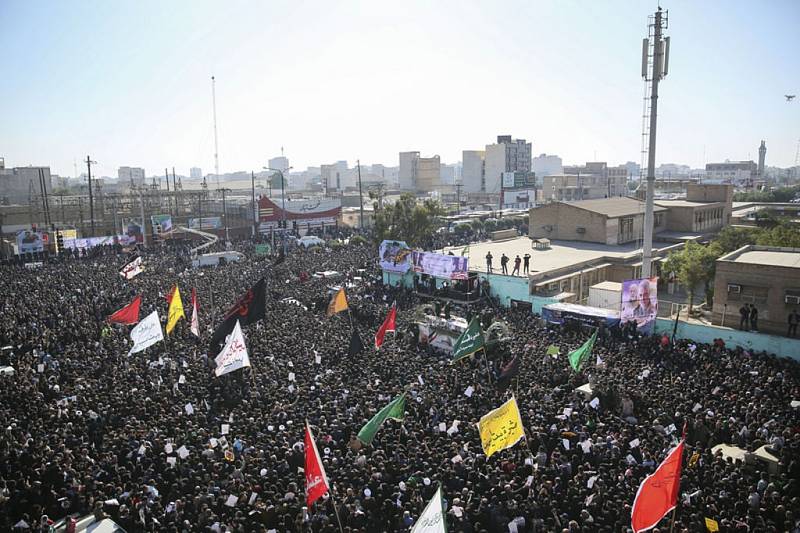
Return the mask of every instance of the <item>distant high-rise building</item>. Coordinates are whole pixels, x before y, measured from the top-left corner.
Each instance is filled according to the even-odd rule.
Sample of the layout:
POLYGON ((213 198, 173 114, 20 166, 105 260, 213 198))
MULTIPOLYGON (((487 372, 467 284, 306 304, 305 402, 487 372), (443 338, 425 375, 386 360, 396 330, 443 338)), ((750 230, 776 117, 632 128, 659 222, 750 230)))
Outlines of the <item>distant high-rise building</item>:
POLYGON ((399 173, 399 184, 401 190, 409 191, 430 192, 438 189, 442 186, 441 175, 441 164, 439 155, 427 158, 420 157, 420 152, 415 151, 413 152, 400 152, 399 157, 400 166, 399 173))
POLYGON ((193 179, 202 179, 203 175, 202 173, 202 169, 198 167, 191 167, 190 170, 190 178, 193 179))
POLYGON ((461 180, 465 192, 472 193, 481 192, 483 188, 484 173, 485 151, 479 150, 464 150, 462 153, 462 173, 461 180))
POLYGON ((445 185, 454 185, 456 180, 456 175, 457 165, 453 165, 441 164, 440 175, 441 183, 445 185))
POLYGON ((484 193, 500 193, 502 176, 504 172, 530 172, 532 159, 532 144, 527 142, 523 139, 514 139, 509 135, 497 136, 497 144, 486 145, 484 162, 484 193))
POLYGON ((273 158, 269 159, 268 163, 268 167, 272 169, 280 170, 286 172, 289 168, 289 159, 283 156, 273 158))
POLYGON ((556 155, 541 154, 538 156, 532 158, 532 170, 535 174, 537 178, 537 182, 540 183, 543 176, 555 176, 563 174, 563 163, 561 158, 556 155))
POLYGON ((17 203, 21 204, 29 202, 31 192, 36 196, 42 194, 42 177, 44 180, 44 193, 49 194, 52 188, 51 180, 50 167, 38 166, 6 168, 4 164, 0 171, 0 199, 12 203, 17 203))
POLYGON ((738 187, 751 187, 758 174, 758 165, 751 160, 745 161, 731 161, 727 160, 722 163, 706 163, 704 183, 730 183, 738 187))
POLYGON ((123 166, 118 168, 118 179, 121 186, 141 186, 145 184, 145 172, 144 168, 123 166))

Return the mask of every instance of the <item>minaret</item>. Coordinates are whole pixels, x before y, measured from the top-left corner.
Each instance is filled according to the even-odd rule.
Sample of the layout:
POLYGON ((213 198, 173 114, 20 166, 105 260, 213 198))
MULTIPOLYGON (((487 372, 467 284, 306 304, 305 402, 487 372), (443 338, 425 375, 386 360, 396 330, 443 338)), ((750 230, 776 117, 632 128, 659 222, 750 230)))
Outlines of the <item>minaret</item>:
POLYGON ((764 140, 761 140, 761 144, 759 148, 758 173, 758 178, 764 178, 765 162, 765 158, 767 149, 764 140))

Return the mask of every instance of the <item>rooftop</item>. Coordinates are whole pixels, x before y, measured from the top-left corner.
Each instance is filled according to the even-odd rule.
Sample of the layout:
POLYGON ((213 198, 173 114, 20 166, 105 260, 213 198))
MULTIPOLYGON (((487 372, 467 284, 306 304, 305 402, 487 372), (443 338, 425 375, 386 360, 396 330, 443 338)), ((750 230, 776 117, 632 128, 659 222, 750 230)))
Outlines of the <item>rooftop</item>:
POLYGON ((754 246, 750 245, 739 249, 724 256, 720 257, 719 261, 725 261, 751 265, 770 266, 800 269, 800 248, 789 248, 754 246))
MULTIPOLYGON (((645 208, 645 202, 633 198, 624 197, 607 198, 576 201, 560 202, 570 206, 604 215, 610 218, 615 218, 639 214, 644 214, 645 208)), ((666 211, 666 208, 655 206, 653 211, 666 211)))
MULTIPOLYGON (((514 259, 518 255, 522 258, 526 253, 530 253, 530 274, 545 278, 547 273, 570 267, 580 268, 582 264, 601 261, 604 257, 622 260, 640 258, 642 249, 634 244, 620 245, 607 245, 598 243, 552 240, 550 249, 538 250, 533 248, 533 241, 528 237, 519 237, 514 239, 491 242, 471 243, 465 255, 470 258, 468 270, 476 272, 486 272, 486 262, 485 257, 489 251, 493 257, 493 273, 501 273, 500 258, 504 252, 509 258, 509 272, 513 271, 514 259)), ((653 242, 654 252, 671 246, 682 246, 669 243, 653 242)), ((464 248, 464 246, 444 248, 443 253, 450 251, 459 256, 464 248)))
POLYGON ((691 201, 679 199, 671 199, 663 200, 659 199, 655 200, 655 204, 659 206, 666 207, 699 207, 707 206, 711 204, 720 204, 725 202, 705 202, 691 201))

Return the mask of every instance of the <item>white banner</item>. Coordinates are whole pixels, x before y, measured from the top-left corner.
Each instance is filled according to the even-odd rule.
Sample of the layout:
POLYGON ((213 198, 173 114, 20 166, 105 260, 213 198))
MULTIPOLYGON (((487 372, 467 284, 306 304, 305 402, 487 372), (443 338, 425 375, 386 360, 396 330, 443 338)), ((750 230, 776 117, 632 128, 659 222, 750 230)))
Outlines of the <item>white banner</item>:
POLYGON ((123 267, 120 273, 126 280, 132 279, 143 271, 142 262, 142 257, 138 257, 123 267))
POLYGON ((217 367, 214 374, 218 377, 242 368, 251 366, 245 342, 239 321, 238 320, 224 347, 215 360, 217 367))
POLYGON ((442 503, 441 487, 439 487, 421 514, 419 518, 412 528, 411 533, 447 533, 442 503))
POLYGON ((413 251, 412 256, 413 271, 420 273, 424 273, 438 278, 457 279, 467 279, 468 263, 468 257, 441 254, 429 252, 413 251))
POLYGON ((131 331, 131 338, 135 344, 130 350, 129 355, 142 351, 160 341, 164 340, 163 332, 161 328, 160 321, 157 311, 154 311, 135 326, 131 331))

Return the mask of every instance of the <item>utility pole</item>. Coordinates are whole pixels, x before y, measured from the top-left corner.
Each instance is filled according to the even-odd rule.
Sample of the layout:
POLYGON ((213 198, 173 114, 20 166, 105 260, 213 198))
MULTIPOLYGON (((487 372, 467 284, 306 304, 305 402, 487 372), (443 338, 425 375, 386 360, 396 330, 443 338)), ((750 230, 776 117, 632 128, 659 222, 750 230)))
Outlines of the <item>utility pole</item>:
POLYGON ((223 215, 224 221, 225 233, 226 245, 229 240, 229 229, 227 216, 226 201, 226 192, 230 192, 232 190, 228 188, 221 188, 216 191, 222 193, 223 205, 223 215))
POLYGON ((146 222, 145 215, 144 192, 144 184, 139 188, 140 196, 140 202, 141 218, 142 222, 141 226, 142 236, 142 242, 144 247, 148 246, 147 245, 147 239, 146 222))
POLYGON ((360 207, 360 222, 359 227, 362 232, 364 231, 364 215, 363 202, 362 185, 360 164, 360 160, 357 160, 358 178, 359 191, 360 207))
POLYGON ((171 198, 169 194, 170 190, 170 183, 168 170, 165 166, 165 173, 166 185, 168 204, 168 212, 172 213, 172 203, 171 198))
POLYGON ((668 12, 664 14, 659 6, 649 26, 648 37, 643 40, 642 61, 642 74, 645 80, 651 82, 649 138, 647 176, 647 184, 645 204, 643 245, 642 258, 642 277, 648 279, 651 275, 652 248, 654 216, 655 165, 656 149, 658 86, 660 80, 668 74, 669 46, 670 42, 669 37, 662 39, 662 32, 668 25, 668 12), (650 51, 649 37, 652 29, 652 62, 649 61, 650 51))
POLYGON ((252 192, 253 214, 253 223, 252 234, 254 241, 256 236, 257 231, 258 217, 258 207, 256 203, 255 194, 255 180, 254 173, 255 172, 251 171, 251 184, 252 192))
POLYGON ((87 166, 88 188, 89 201, 90 207, 90 215, 91 235, 93 238, 95 234, 94 207, 93 200, 92 181, 91 172, 91 165, 97 163, 91 160, 90 156, 87 155, 86 162, 87 166))
POLYGON ((178 198, 178 191, 176 179, 175 167, 172 167, 173 187, 173 191, 175 211, 175 216, 176 220, 179 215, 178 198))
POLYGON ((212 85, 212 95, 213 117, 214 145, 215 178, 216 177, 217 186, 219 189, 219 170, 218 147, 217 124, 216 106, 215 85, 215 77, 213 76, 211 77, 212 85))
POLYGON ((461 190, 463 186, 463 184, 459 183, 455 185, 457 192, 457 214, 460 215, 460 204, 461 190))

